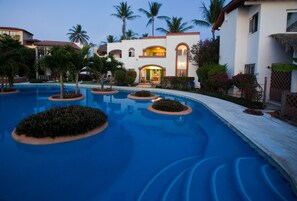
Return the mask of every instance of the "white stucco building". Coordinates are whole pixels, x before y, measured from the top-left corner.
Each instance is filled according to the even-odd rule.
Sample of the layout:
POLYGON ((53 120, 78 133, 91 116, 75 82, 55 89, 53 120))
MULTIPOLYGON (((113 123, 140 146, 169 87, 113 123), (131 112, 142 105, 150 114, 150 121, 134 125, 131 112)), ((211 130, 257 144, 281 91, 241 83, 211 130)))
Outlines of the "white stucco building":
POLYGON ((274 63, 293 63, 293 57, 296 57, 297 48, 291 45, 286 47, 279 41, 275 39, 274 35, 280 34, 289 35, 291 40, 296 42, 297 26, 297 0, 267 0, 263 1, 257 0, 232 0, 223 10, 213 27, 213 29, 220 30, 220 64, 227 64, 229 76, 233 76, 239 73, 251 73, 256 75, 259 84, 263 84, 266 76, 268 83, 267 82, 268 89, 266 94, 267 100, 269 97, 269 91, 271 72, 271 65, 274 63))
POLYGON ((136 82, 141 83, 152 82, 159 83, 161 80, 161 76, 180 76, 195 77, 195 83, 198 83, 196 72, 197 67, 192 64, 189 60, 190 49, 195 44, 197 44, 200 39, 200 32, 188 32, 186 33, 169 33, 165 36, 151 37, 146 37, 142 39, 128 40, 123 40, 120 42, 107 44, 107 53, 112 55, 120 61, 124 63, 124 67, 128 70, 135 70, 137 74, 136 82))

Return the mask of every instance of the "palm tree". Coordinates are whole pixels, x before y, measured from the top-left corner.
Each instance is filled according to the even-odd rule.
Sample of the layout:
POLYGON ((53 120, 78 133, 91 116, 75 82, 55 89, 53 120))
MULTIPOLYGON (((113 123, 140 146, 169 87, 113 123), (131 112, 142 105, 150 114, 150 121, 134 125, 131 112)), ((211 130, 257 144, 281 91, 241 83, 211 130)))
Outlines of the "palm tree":
POLYGON ((72 59, 71 52, 68 50, 73 47, 67 46, 54 46, 49 50, 49 54, 42 58, 40 61, 41 66, 51 69, 52 72, 56 71, 59 74, 60 78, 60 99, 63 99, 64 94, 64 90, 63 75, 64 74, 69 70, 69 68, 73 66, 71 59, 72 59))
MULTIPOLYGON (((204 20, 200 20, 196 19, 192 20, 193 23, 199 26, 210 27, 212 28, 214 24, 218 18, 223 9, 224 5, 226 0, 210 0, 210 4, 208 9, 204 2, 202 2, 202 6, 199 8, 201 9, 204 20)), ((213 40, 215 39, 215 35, 214 30, 210 30, 212 31, 212 36, 213 40)))
POLYGON ((170 18, 166 19, 167 29, 161 28, 157 28, 158 31, 165 33, 172 33, 183 32, 193 28, 193 26, 187 26, 187 22, 182 23, 182 17, 179 18, 175 17, 170 18))
POLYGON ((4 90, 5 76, 7 80, 6 83, 6 87, 9 82, 9 87, 13 87, 13 83, 14 77, 18 72, 20 67, 27 68, 26 64, 25 63, 26 57, 28 54, 26 53, 27 49, 17 40, 14 39, 8 35, 4 34, 5 35, 0 35, 0 66, 1 88, 1 92, 5 91, 4 90))
POLYGON ((128 5, 127 2, 120 2, 120 4, 113 7, 115 8, 117 12, 111 15, 121 19, 123 24, 122 25, 122 38, 125 39, 126 27, 126 20, 132 20, 140 16, 136 15, 132 15, 135 13, 131 10, 131 6, 128 5))
POLYGON ((141 12, 145 14, 149 20, 146 26, 150 25, 151 23, 152 25, 152 36, 154 36, 154 28, 155 24, 154 24, 156 16, 159 19, 165 19, 169 17, 163 16, 157 16, 162 5, 161 3, 155 2, 149 2, 149 11, 146 10, 141 8, 140 7, 139 12, 141 12))
POLYGON ((72 42, 80 42, 82 44, 88 44, 88 42, 89 36, 88 36, 86 31, 82 30, 82 26, 78 24, 75 26, 77 27, 73 26, 70 30, 69 28, 69 33, 66 34, 69 35, 69 40, 72 42))
MULTIPOLYGON (((78 84, 79 74, 82 69, 83 68, 89 65, 89 59, 88 57, 89 51, 91 47, 90 45, 84 45, 82 49, 78 50, 77 50, 73 48, 68 50, 71 52, 71 61, 73 65, 72 71, 73 71, 75 75, 75 79, 76 87, 75 94, 78 94, 78 84)), ((70 46, 69 46, 70 48, 72 47, 70 46)))
POLYGON ((136 37, 138 34, 129 29, 126 33, 126 39, 131 40, 132 39, 136 39, 135 35, 136 37))
POLYGON ((105 44, 110 43, 118 42, 118 40, 115 36, 111 35, 109 35, 106 37, 106 41, 102 41, 101 44, 105 44))

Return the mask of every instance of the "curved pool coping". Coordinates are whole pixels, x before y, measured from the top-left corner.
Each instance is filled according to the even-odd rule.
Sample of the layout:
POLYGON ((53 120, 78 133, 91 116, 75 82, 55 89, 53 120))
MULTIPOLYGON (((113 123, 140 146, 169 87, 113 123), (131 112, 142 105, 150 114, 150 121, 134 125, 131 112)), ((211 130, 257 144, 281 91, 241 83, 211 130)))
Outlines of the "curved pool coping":
POLYGON ((130 95, 129 93, 127 97, 130 99, 137 100, 150 100, 158 98, 158 95, 152 94, 151 96, 147 97, 143 97, 135 96, 132 92, 130 95))
POLYGON ((20 92, 19 90, 15 90, 15 91, 4 92, 0 92, 0 95, 7 95, 12 94, 16 94, 20 92))
POLYGON ((53 97, 58 97, 61 95, 57 94, 55 95, 53 95, 47 98, 49 99, 47 100, 59 102, 72 101, 82 100, 86 97, 83 95, 78 97, 72 98, 65 98, 61 99, 59 98, 55 98, 53 97))
POLYGON ((120 92, 118 90, 106 91, 100 91, 92 90, 91 88, 91 93, 99 95, 110 95, 115 94, 120 92))
POLYGON ((53 138, 47 137, 42 138, 28 137, 25 135, 24 134, 18 135, 15 132, 15 128, 12 132, 11 135, 14 140, 20 143, 34 145, 45 145, 61 143, 73 141, 82 139, 99 134, 100 133, 105 130, 108 126, 108 122, 106 121, 102 126, 95 128, 85 133, 71 136, 61 136, 53 138))
POLYGON ((187 107, 187 109, 179 112, 172 112, 157 110, 152 107, 152 105, 149 105, 147 109, 152 112, 159 114, 168 115, 178 116, 183 115, 187 115, 191 113, 192 113, 192 108, 186 105, 183 106, 187 107))
MULTIPOLYGON (((297 127, 294 126, 270 116, 271 115, 266 114, 259 116, 250 115, 243 112, 243 110, 247 108, 231 102, 209 96, 188 92, 164 89, 152 88, 146 88, 124 87, 115 86, 116 89, 130 92, 132 91, 149 90, 153 93, 157 93, 168 94, 186 98, 199 102, 207 108, 230 128, 262 156, 265 157, 270 164, 278 169, 283 176, 289 181, 295 194, 297 195, 297 127)), ((20 84, 16 84, 16 86, 52 86, 56 84, 33 84, 24 83, 20 84)), ((95 85, 85 84, 80 84, 80 88, 91 88, 95 85)), ((64 84, 67 86, 76 86, 73 84, 64 84)))

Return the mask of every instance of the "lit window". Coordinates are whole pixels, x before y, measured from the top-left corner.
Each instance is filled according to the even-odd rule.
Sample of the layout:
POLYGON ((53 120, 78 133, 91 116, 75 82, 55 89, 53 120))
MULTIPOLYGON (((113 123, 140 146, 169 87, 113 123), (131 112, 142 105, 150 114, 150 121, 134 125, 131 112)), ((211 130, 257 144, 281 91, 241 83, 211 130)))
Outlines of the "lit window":
POLYGON ((254 14, 256 15, 253 15, 249 22, 249 33, 252 33, 257 32, 258 28, 258 13, 254 14))
POLYGON ((287 22, 286 31, 289 32, 297 32, 297 11, 295 12, 288 12, 287 15, 287 22))

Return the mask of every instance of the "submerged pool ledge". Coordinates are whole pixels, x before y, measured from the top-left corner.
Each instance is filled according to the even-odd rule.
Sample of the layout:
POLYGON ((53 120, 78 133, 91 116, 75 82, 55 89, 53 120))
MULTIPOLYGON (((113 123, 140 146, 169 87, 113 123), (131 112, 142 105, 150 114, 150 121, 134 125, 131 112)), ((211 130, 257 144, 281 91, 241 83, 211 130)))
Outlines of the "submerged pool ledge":
MULTIPOLYGON (((120 87, 116 86, 112 88, 128 91, 148 90, 165 94, 171 94, 188 98, 199 102, 206 106, 211 111, 223 121, 231 128, 262 156, 269 161, 271 165, 275 166, 281 173, 292 185, 294 193, 297 195, 297 128, 287 123, 274 118, 267 114, 260 116, 250 115, 243 112, 245 107, 223 100, 216 98, 194 93, 171 90, 151 88, 120 87)), ((29 86, 48 86, 59 85, 57 84, 16 84, 16 86, 26 85, 29 86)), ((80 84, 79 86, 85 88, 93 88, 97 85, 80 84)), ((74 86, 74 84, 65 84, 65 86, 74 86)))

